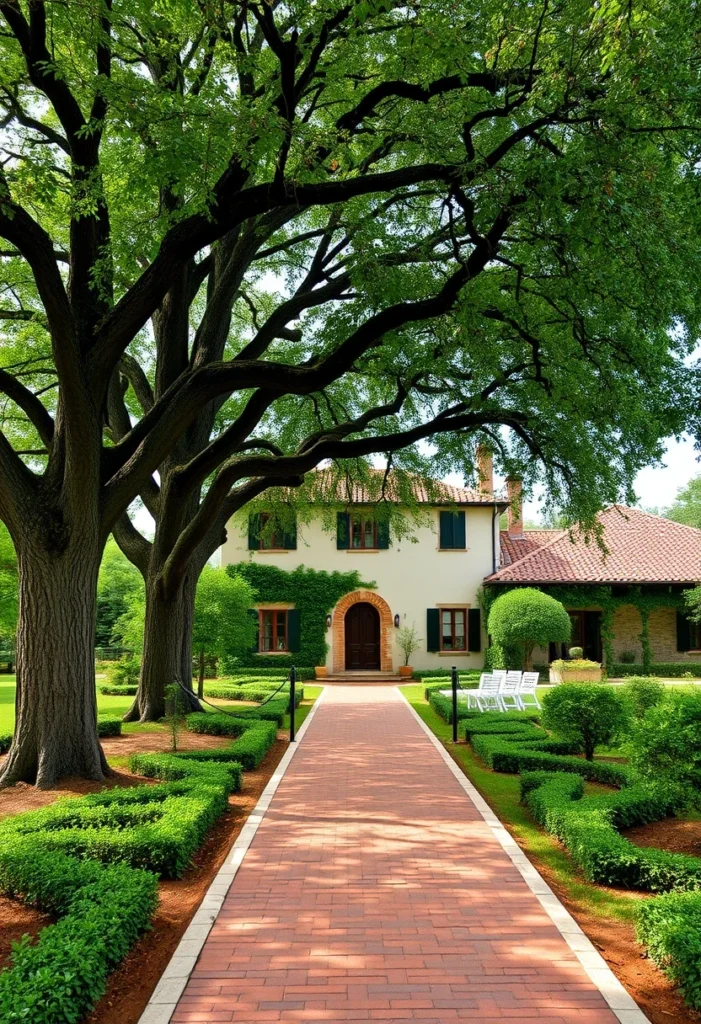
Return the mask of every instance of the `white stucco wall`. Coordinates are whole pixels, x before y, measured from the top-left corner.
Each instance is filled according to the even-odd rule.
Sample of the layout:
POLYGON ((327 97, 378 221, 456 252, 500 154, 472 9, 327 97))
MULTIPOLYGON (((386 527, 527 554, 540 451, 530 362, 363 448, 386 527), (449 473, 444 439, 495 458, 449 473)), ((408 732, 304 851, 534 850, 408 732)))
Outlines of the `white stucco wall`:
MULTIPOLYGON (((478 607, 477 594, 483 580, 493 569, 493 535, 495 539, 497 564, 499 559, 498 520, 495 526, 494 506, 467 506, 466 511, 466 551, 440 551, 439 546, 439 508, 430 510, 431 525, 414 525, 412 536, 399 540, 391 537, 389 549, 378 551, 337 550, 335 530, 325 529, 321 519, 298 524, 297 550, 285 552, 248 551, 248 517, 237 517, 229 523, 227 540, 221 550, 221 564, 225 566, 250 559, 289 571, 301 565, 318 570, 357 571, 363 580, 376 583, 375 591, 389 604, 393 616, 399 614, 402 626, 416 624, 422 639, 421 649, 412 654, 411 662, 415 669, 447 668, 454 664, 462 668, 481 668, 487 641, 483 623, 482 651, 474 654, 434 653, 426 651, 426 609, 443 606, 478 607)), ((393 648, 393 666, 395 670, 403 663, 403 656, 394 643, 393 648)), ((329 628, 325 637, 329 650, 327 665, 332 668, 331 633, 329 628)))

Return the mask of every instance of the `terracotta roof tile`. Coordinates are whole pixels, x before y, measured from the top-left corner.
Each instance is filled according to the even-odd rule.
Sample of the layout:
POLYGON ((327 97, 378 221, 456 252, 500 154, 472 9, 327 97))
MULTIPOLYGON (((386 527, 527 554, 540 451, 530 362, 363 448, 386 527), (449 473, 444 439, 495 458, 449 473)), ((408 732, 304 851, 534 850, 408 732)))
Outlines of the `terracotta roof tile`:
POLYGON ((556 536, 561 534, 562 530, 546 529, 528 529, 519 537, 512 536, 506 530, 500 531, 502 566, 508 566, 541 547, 556 536))
POLYGON ((593 537, 588 540, 576 529, 571 537, 568 531, 557 532, 548 541, 504 567, 488 578, 488 582, 567 583, 693 583, 701 581, 701 530, 632 508, 612 506, 599 514, 607 554, 603 552, 593 537))
MULTIPOLYGON (((330 501, 354 504, 369 504, 377 502, 380 498, 384 475, 384 470, 371 470, 371 482, 368 484, 352 481, 347 485, 344 480, 340 480, 329 470, 323 468, 307 475, 307 481, 314 499, 320 501, 330 501)), ((417 475, 410 475, 414 500, 421 504, 471 505, 476 504, 492 504, 496 501, 505 508, 508 503, 500 496, 460 487, 437 480, 427 480, 417 475)), ((395 475, 390 473, 385 490, 385 498, 389 500, 399 500, 399 489, 395 475)))

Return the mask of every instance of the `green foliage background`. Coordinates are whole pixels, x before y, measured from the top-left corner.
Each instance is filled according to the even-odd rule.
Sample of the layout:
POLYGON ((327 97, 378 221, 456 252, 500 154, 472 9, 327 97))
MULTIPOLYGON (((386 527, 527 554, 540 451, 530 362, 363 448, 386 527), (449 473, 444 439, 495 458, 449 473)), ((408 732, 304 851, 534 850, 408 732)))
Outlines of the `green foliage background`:
POLYGON ((253 590, 257 601, 276 601, 293 603, 300 613, 301 639, 299 652, 286 656, 267 657, 258 655, 253 651, 243 660, 245 665, 280 667, 294 664, 314 666, 325 665, 328 647, 325 640, 326 626, 326 616, 344 595, 359 588, 374 588, 376 583, 363 581, 357 572, 329 572, 311 569, 301 566, 291 571, 282 570, 272 566, 243 562, 225 567, 228 575, 241 577, 249 583, 253 590))

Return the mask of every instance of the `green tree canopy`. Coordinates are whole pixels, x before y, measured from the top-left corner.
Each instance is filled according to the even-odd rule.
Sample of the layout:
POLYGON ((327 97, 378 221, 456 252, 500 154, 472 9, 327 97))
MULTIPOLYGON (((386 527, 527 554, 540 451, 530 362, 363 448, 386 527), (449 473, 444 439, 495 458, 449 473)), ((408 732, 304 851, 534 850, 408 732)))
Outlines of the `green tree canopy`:
POLYGON ((202 696, 205 660, 208 656, 220 659, 235 659, 250 650, 254 641, 256 627, 250 612, 254 595, 251 586, 240 576, 227 573, 225 569, 206 566, 199 579, 196 592, 193 631, 193 646, 199 661, 199 695, 202 696))
POLYGON ((143 582, 137 568, 124 556, 114 540, 110 538, 105 548, 102 559, 98 578, 96 643, 97 647, 109 647, 114 641, 114 632, 117 622, 128 610, 136 597, 143 601, 143 582))
MULTIPOLYGON (((495 600, 490 610, 488 620, 488 631, 494 644, 499 646, 504 652, 506 657, 518 657, 530 668, 534 646, 547 647, 552 642, 568 642, 571 632, 571 624, 569 616, 563 605, 553 597, 533 588, 518 588, 501 595, 495 600)), ((517 667, 509 663, 508 668, 517 667)))
POLYGON ((664 513, 666 517, 680 523, 701 529, 701 475, 693 477, 684 487, 679 489, 674 502, 664 513))

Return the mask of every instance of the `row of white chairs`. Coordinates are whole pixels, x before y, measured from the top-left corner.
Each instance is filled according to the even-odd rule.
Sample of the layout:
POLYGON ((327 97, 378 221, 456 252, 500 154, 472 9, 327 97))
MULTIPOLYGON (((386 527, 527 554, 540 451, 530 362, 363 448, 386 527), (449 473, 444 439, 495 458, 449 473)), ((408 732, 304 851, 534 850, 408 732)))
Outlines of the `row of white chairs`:
MULTIPOLYGON (((466 696, 468 709, 477 709, 481 712, 492 711, 525 710, 529 707, 541 708, 536 691, 539 678, 539 672, 529 672, 496 670, 490 673, 481 673, 478 689, 464 691, 466 696)), ((442 691, 447 694, 451 691, 442 691)))

